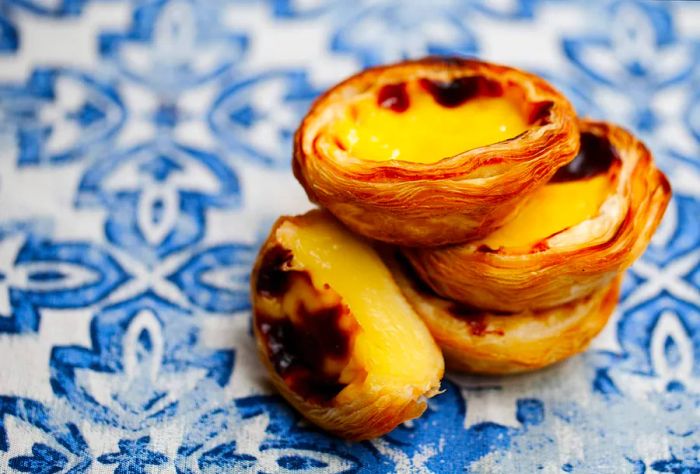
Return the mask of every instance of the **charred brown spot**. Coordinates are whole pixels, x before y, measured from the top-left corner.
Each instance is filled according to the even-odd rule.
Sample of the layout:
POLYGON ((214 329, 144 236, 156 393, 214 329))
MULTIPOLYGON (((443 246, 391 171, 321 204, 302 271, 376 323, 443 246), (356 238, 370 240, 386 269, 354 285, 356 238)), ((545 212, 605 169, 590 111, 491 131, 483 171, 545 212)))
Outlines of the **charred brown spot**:
POLYGON ((508 316, 512 314, 508 312, 491 310, 486 310, 458 303, 453 303, 449 308, 449 312, 454 316, 463 320, 468 324, 471 334, 478 337, 490 334, 502 336, 504 335, 503 329, 490 329, 486 319, 487 314, 499 316, 508 316))
MULTIPOLYGON (((311 310, 300 300, 294 310, 295 314, 276 317, 260 312, 256 313, 255 323, 267 350, 267 354, 275 370, 290 388, 304 399, 320 404, 329 403, 346 385, 339 382, 340 372, 350 359, 352 349, 359 326, 349 314, 349 309, 341 303, 311 310)), ((289 289, 295 280, 313 288, 311 277, 306 271, 292 270, 285 272, 285 284, 289 289)), ((328 286, 324 284, 324 291, 332 291, 328 286)))
POLYGON ((377 101, 378 106, 400 113, 406 111, 410 105, 410 101, 406 83, 402 82, 400 83, 384 85, 378 92, 377 101))
POLYGON ((258 272, 256 283, 256 290, 265 297, 277 297, 283 295, 289 287, 289 275, 288 266, 292 259, 292 252, 280 245, 276 245, 265 252, 261 265, 258 272))
POLYGON ((582 132, 580 140, 581 145, 579 153, 574 160, 558 170, 549 182, 555 183, 572 181, 584 179, 606 173, 619 158, 616 150, 607 138, 588 132, 582 132))
POLYGON ((483 316, 483 315, 476 317, 472 317, 466 320, 466 321, 469 326, 472 335, 479 337, 484 336, 487 332, 487 325, 483 316))
POLYGON ((478 252, 487 253, 492 253, 496 254, 499 253, 499 249, 494 249, 485 244, 481 244, 477 249, 478 252))
POLYGON ((266 343, 269 358, 275 370, 291 389, 305 399, 319 403, 326 403, 336 396, 346 385, 338 381, 340 373, 326 371, 324 364, 330 358, 338 360, 348 357, 351 349, 352 331, 347 331, 340 326, 340 322, 347 309, 341 305, 312 312, 299 307, 299 315, 303 323, 297 325, 287 318, 277 318, 259 314, 255 317, 258 329, 266 343))
POLYGON ((532 125, 541 125, 547 123, 549 120, 550 114, 554 104, 550 101, 544 101, 533 104, 530 109, 528 116, 528 123, 532 125))
POLYGON ((419 83, 423 89, 431 95, 436 102, 444 107, 451 108, 457 107, 469 100, 477 96, 496 97, 500 96, 504 93, 501 84, 497 82, 481 76, 469 76, 454 79, 448 82, 442 81, 437 81, 425 78, 419 80, 419 83))
POLYGON ((549 245, 547 241, 548 239, 557 234, 565 231, 569 228, 565 228, 558 232, 549 236, 546 238, 542 240, 537 242, 531 246, 531 252, 534 253, 543 252, 549 249, 549 245))

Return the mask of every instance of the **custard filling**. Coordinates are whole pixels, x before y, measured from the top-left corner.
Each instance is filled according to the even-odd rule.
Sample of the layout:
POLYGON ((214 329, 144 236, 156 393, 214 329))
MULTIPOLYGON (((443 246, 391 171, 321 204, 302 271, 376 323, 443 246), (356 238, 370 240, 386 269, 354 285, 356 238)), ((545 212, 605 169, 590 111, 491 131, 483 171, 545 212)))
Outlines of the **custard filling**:
POLYGON ((442 369, 442 359, 429 333, 398 287, 386 266, 370 245, 354 236, 327 216, 316 216, 299 226, 287 222, 276 232, 281 244, 292 251, 295 263, 308 271, 315 287, 322 288, 326 285, 339 294, 360 328, 355 339, 350 362, 342 371, 339 382, 350 383, 365 375, 364 384, 399 387, 413 386, 423 391, 439 377, 442 369))
POLYGON ((608 172, 614 161, 618 160, 616 153, 607 139, 588 133, 581 133, 581 148, 578 156, 570 163, 558 170, 550 182, 534 193, 514 219, 485 238, 482 243, 492 249, 525 247, 531 246, 555 234, 596 216, 601 206, 611 192, 613 184, 608 172))
POLYGON ((417 81, 385 85, 378 91, 368 92, 349 104, 346 116, 330 125, 341 146, 353 156, 364 160, 375 161, 400 160, 410 162, 431 164, 469 150, 500 142, 515 137, 529 128, 528 119, 514 101, 503 95, 499 84, 486 82, 480 77, 457 79, 447 84, 424 79, 417 81))

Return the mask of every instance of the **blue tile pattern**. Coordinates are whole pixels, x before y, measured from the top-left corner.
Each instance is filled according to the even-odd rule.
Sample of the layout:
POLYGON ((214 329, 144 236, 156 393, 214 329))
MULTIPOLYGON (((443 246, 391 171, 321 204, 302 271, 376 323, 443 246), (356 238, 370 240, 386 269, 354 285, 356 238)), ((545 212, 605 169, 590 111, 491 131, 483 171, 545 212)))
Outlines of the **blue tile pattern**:
POLYGON ((700 63, 700 2, 510 0, 440 0, 436 2, 373 0, 6 0, 0 2, 0 471, 41 473, 386 472, 700 472, 700 63), (441 53, 475 55, 536 71, 564 90, 581 114, 616 121, 643 137, 672 181, 675 195, 650 248, 626 275, 621 304, 609 325, 586 354, 535 374, 487 379, 450 374, 423 417, 403 425, 381 439, 353 444, 328 436, 309 425, 272 391, 255 353, 249 324, 248 273, 262 238, 276 215, 303 211, 309 206, 289 170, 291 137, 306 108, 323 89, 360 68, 387 61, 441 53))

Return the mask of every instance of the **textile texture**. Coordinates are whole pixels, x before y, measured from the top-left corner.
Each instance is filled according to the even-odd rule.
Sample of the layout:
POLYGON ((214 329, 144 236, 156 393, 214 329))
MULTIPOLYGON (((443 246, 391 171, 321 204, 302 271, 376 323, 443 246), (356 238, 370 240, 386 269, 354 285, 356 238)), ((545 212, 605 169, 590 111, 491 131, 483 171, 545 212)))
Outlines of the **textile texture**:
POLYGON ((194 0, 0 0, 0 472, 42 473, 385 472, 566 472, 587 473, 700 472, 700 2, 675 2, 515 0, 490 1, 194 0), (673 184, 674 195, 650 248, 626 275, 620 304, 611 322, 586 353, 543 371, 524 376, 480 378, 449 374, 424 415, 379 439, 355 444, 330 437, 310 426, 273 391, 256 353, 250 325, 249 273, 258 248, 277 215, 299 213, 311 207, 290 171, 291 136, 315 95, 364 66, 431 54, 460 54, 505 63, 541 74, 568 95, 581 115, 619 122, 645 140, 673 184))

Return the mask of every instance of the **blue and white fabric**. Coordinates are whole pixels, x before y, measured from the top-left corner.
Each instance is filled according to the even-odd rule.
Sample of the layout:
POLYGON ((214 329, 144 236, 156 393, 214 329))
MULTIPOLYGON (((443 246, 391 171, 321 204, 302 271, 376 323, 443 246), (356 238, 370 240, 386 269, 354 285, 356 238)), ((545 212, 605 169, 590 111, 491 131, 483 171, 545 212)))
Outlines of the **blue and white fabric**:
POLYGON ((700 2, 511 0, 368 1, 316 0, 0 0, 0 472, 58 473, 371 472, 556 472, 599 473, 700 472, 700 2), (377 440, 352 444, 328 436, 306 423, 271 389, 250 335, 249 271, 260 243, 277 215, 303 212, 310 206, 290 170, 291 136, 310 102, 323 89, 365 66, 429 54, 473 55, 535 71, 552 81, 573 100, 580 114, 620 122, 644 139, 673 183, 674 198, 648 251, 626 276, 622 301, 611 322, 587 353, 541 372, 516 377, 488 378, 449 375, 424 416, 377 440))

